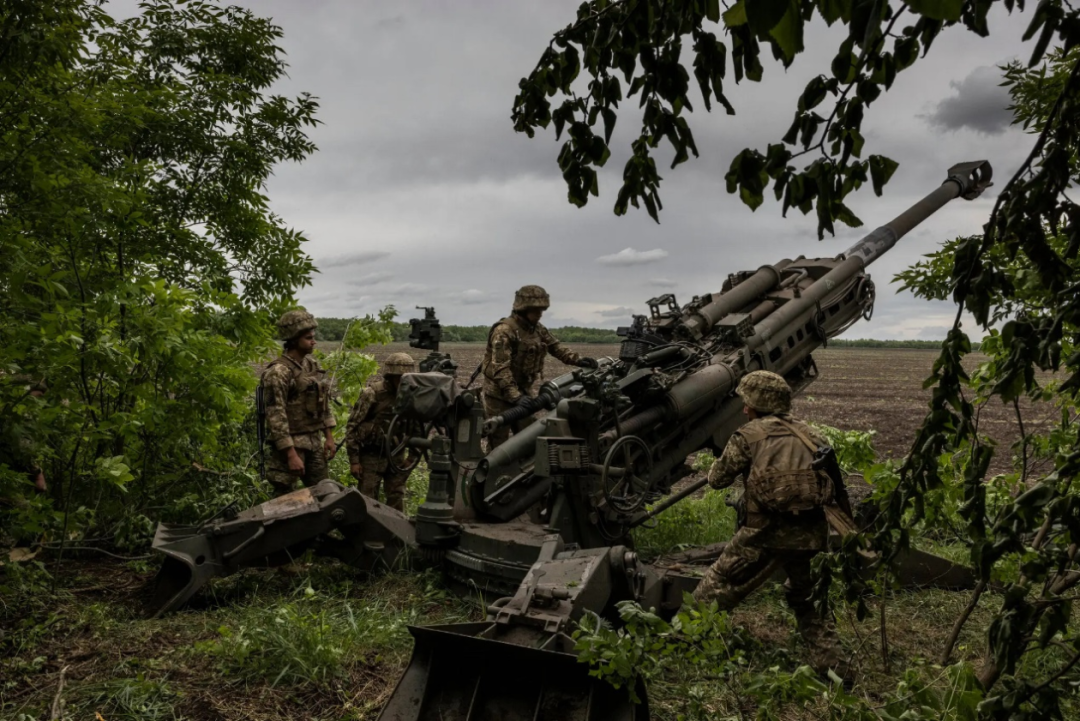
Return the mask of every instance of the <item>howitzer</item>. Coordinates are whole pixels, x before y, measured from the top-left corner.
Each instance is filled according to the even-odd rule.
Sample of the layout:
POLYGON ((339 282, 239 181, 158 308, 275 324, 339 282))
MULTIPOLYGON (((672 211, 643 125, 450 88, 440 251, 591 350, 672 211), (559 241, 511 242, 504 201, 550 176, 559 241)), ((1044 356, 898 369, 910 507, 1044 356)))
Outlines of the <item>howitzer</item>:
MULTIPOLYGON (((412 664, 383 712, 382 719, 599 718, 644 719, 649 712, 590 679, 573 661, 570 627, 586 612, 609 614, 617 600, 632 599, 663 612, 674 612, 698 578, 648 566, 633 553, 630 532, 689 494, 684 490, 664 502, 676 484, 690 473, 686 456, 706 448, 719 452, 743 421, 741 400, 733 393, 744 374, 761 368, 781 374, 797 394, 818 376, 811 353, 872 312, 876 294, 866 268, 907 232, 954 197, 975 198, 990 182, 988 162, 955 165, 940 188, 842 253, 832 258, 797 258, 730 275, 719 291, 698 296, 682 307, 671 294, 648 300, 649 311, 624 328, 618 357, 601 359, 596 370, 576 370, 542 384, 535 407, 523 405, 521 413, 547 408, 542 417, 487 455, 480 449, 486 421, 474 394, 457 386, 451 370, 403 375, 397 414, 430 430, 405 442, 427 455, 431 474, 427 498, 413 521, 329 480, 320 485, 316 505, 295 493, 305 512, 323 517, 336 510, 344 545, 329 544, 339 558, 353 557, 365 569, 410 560, 440 566, 453 586, 495 598, 485 623, 412 630, 417 641, 412 664), (530 511, 540 523, 521 520, 530 511)), ((245 513, 244 523, 220 522, 210 529, 159 529, 154 546, 191 570, 192 583, 205 582, 192 553, 213 560, 217 574, 234 571, 240 557, 249 565, 268 563, 276 525, 287 517, 278 498, 271 522, 258 526, 259 507, 245 513)), ((915 551, 899 560, 894 577, 909 584, 968 588, 974 581, 969 570, 915 551)), ((276 553, 313 542, 282 531, 276 553)), ((515 409, 486 423, 487 428, 512 419, 515 409)), ((173 599, 187 599, 192 591, 187 587, 173 599)))

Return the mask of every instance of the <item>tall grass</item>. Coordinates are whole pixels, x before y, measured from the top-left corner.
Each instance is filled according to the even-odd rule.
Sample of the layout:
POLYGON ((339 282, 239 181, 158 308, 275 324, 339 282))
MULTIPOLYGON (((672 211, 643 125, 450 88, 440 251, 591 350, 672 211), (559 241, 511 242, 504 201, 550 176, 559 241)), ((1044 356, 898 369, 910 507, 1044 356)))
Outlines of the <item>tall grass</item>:
POLYGON ((381 582, 364 584, 362 600, 351 596, 355 590, 351 584, 330 584, 327 592, 317 592, 310 584, 298 590, 293 599, 269 606, 251 606, 241 609, 237 616, 218 628, 218 638, 196 644, 196 650, 216 658, 220 670, 230 677, 247 682, 266 682, 273 686, 324 685, 343 676, 358 662, 376 664, 388 656, 400 660, 406 657, 412 645, 407 625, 472 620, 474 609, 453 597, 438 584, 436 575, 428 573, 386 577, 381 582))
POLYGON ((702 496, 689 498, 668 509, 659 515, 651 526, 635 529, 632 534, 636 549, 645 557, 653 557, 667 553, 726 540, 734 533, 736 521, 735 511, 725 504, 726 492, 706 490, 702 496))

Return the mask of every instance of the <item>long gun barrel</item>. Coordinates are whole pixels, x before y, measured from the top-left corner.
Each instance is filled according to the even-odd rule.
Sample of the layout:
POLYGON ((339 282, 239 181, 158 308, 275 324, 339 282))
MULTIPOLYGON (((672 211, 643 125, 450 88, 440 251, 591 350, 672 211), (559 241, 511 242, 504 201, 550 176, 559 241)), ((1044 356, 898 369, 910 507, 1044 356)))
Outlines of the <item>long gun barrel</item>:
POLYGON ((817 377, 811 353, 873 311, 875 288, 865 269, 916 226, 957 196, 972 200, 991 184, 992 171, 988 161, 954 164, 941 186, 836 257, 787 260, 730 276, 720 292, 697 297, 681 308, 670 294, 649 300, 650 316, 636 316, 634 325, 620 331, 625 337, 618 361, 593 372, 575 372, 576 387, 563 376, 561 386, 580 395, 567 398, 543 421, 483 460, 471 480, 475 509, 507 521, 552 488, 578 487, 568 495, 591 501, 573 514, 575 533, 568 540, 587 547, 610 541, 611 529, 626 529, 641 521, 646 501, 658 499, 685 473, 684 458, 705 446, 718 452, 741 423, 741 402, 733 394, 741 378, 751 370, 766 369, 782 374, 797 393, 817 377), (559 468, 557 460, 575 444, 580 468, 559 468), (597 523, 605 529, 597 535, 589 530, 597 523), (581 517, 598 519, 591 524, 579 522, 581 517))

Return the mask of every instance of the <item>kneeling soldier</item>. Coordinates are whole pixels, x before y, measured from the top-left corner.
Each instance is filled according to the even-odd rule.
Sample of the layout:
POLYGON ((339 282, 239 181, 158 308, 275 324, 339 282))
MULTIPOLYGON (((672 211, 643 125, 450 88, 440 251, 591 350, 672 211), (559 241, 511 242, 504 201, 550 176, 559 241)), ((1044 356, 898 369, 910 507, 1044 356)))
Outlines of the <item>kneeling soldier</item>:
POLYGON ((824 507, 835 504, 833 485, 828 475, 811 467, 816 450, 828 444, 811 426, 790 416, 791 388, 781 376, 764 370, 747 373, 737 388, 749 421, 732 435, 721 457, 714 462, 708 474, 709 485, 718 490, 729 486, 740 476, 745 477, 744 509, 745 519, 716 562, 711 566, 694 593, 695 599, 705 602, 716 601, 721 610, 730 610, 782 568, 788 577, 785 586, 787 604, 794 612, 798 629, 810 649, 812 666, 821 674, 831 669, 843 677, 847 671, 833 621, 815 610, 810 596, 812 591, 811 560, 826 548, 829 527, 824 507))
MULTIPOLYGON (((404 495, 409 472, 396 471, 387 455, 386 438, 393 415, 393 407, 400 385, 401 375, 415 371, 415 363, 408 353, 392 353, 383 364, 383 378, 363 390, 351 411, 347 426, 346 443, 351 473, 360 483, 360 490, 365 495, 377 499, 381 481, 387 505, 404 513, 404 495)), ((406 465, 405 451, 392 460, 399 469, 406 465)))

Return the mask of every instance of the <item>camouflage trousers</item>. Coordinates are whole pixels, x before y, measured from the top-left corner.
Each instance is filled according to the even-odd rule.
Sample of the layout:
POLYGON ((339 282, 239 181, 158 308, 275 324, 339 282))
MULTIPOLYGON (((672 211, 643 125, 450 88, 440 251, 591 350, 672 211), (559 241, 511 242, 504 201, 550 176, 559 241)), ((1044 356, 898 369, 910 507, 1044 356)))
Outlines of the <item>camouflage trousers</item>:
POLYGON ((744 527, 737 531, 720 556, 709 569, 694 593, 694 599, 705 603, 716 601, 721 610, 731 610, 752 592, 764 584, 777 570, 782 569, 787 575, 785 586, 786 601, 794 613, 798 630, 809 648, 811 666, 821 674, 831 669, 843 678, 847 670, 832 618, 825 618, 815 609, 811 600, 812 580, 810 560, 820 551, 760 547, 753 543, 759 530, 744 527))
POLYGON ((302 481, 305 487, 313 486, 319 482, 328 478, 328 464, 325 450, 319 440, 319 445, 313 449, 296 446, 295 450, 304 463, 304 473, 296 474, 289 469, 287 451, 274 449, 271 453, 266 473, 267 479, 273 487, 276 496, 280 496, 291 492, 294 488, 297 480, 302 481))
MULTIPOLYGON (((532 424, 535 420, 533 416, 529 416, 514 423, 503 426, 488 436, 488 453, 508 440, 512 432, 516 434, 532 424)), ((514 407, 514 403, 504 400, 500 397, 484 393, 483 401, 485 416, 489 418, 502 414, 514 407)))
MULTIPOLYGON (((394 470, 385 456, 377 453, 360 452, 359 461, 361 466, 360 491, 365 495, 378 501, 380 484, 382 486, 386 505, 404 513, 404 497, 410 472, 399 472, 394 470)), ((401 457, 394 461, 399 467, 405 465, 405 458, 401 457)))

